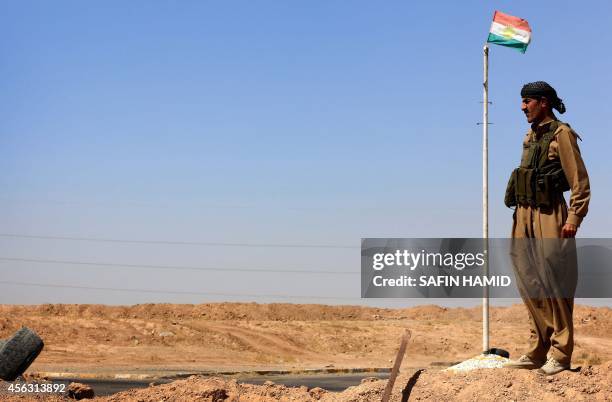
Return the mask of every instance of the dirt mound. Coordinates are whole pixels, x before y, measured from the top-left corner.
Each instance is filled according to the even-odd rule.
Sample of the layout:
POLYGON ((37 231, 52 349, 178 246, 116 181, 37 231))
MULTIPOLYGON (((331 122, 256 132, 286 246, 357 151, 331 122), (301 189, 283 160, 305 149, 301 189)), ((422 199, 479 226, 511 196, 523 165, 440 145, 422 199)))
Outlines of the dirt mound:
MULTIPOLYGON (((314 321, 337 320, 370 320, 378 318, 385 318, 390 319, 399 317, 405 310, 351 306, 336 306, 309 304, 274 303, 270 304, 248 303, 207 303, 198 305, 184 304, 140 304, 132 306, 121 306, 62 304, 49 304, 33 306, 0 306, 0 313, 9 312, 14 314, 90 318, 125 319, 129 318, 152 319, 180 319, 229 320, 284 321, 314 321)), ((426 305, 425 310, 430 309, 426 305)))
POLYGON ((549 401, 567 400, 582 401, 603 401, 612 399, 612 380, 610 372, 612 365, 609 361, 606 365, 587 366, 576 372, 567 371, 554 376, 546 377, 534 371, 501 369, 487 370, 477 370, 472 372, 454 373, 446 371, 436 372, 423 372, 409 396, 415 400, 468 400, 493 401, 526 400, 549 401))
MULTIPOLYGON (((534 371, 501 369, 485 370, 457 373, 447 371, 427 370, 407 371, 398 377, 391 401, 413 400, 432 401, 449 400, 486 401, 530 400, 547 401, 569 400, 576 401, 603 401, 612 399, 612 361, 605 364, 581 368, 575 372, 564 372, 548 378, 534 371)), ((219 378, 207 378, 194 376, 187 379, 139 390, 126 391, 107 398, 95 399, 116 402, 175 400, 208 401, 254 401, 261 402, 284 401, 360 402, 381 400, 387 380, 368 381, 339 393, 326 391, 319 388, 309 389, 307 387, 291 388, 269 382, 261 386, 238 383, 234 380, 226 380, 219 378)))
MULTIPOLYGON (((451 400, 464 401, 518 401, 533 400, 548 402, 563 400, 580 401, 612 401, 612 361, 601 365, 583 367, 572 372, 567 371, 554 376, 546 377, 534 371, 501 369, 481 370, 457 373, 438 370, 403 370, 396 382, 392 395, 391 401, 397 402, 406 400, 429 401, 451 400)), ((270 382, 261 385, 241 384, 234 380, 193 376, 186 379, 142 389, 129 390, 106 397, 97 397, 93 401, 120 402, 195 401, 218 402, 279 402, 362 402, 380 401, 388 381, 369 379, 342 392, 329 392, 320 388, 288 387, 270 382)), ((0 395, 0 400, 44 400, 63 401, 68 400, 66 395, 5 395, 0 395)))

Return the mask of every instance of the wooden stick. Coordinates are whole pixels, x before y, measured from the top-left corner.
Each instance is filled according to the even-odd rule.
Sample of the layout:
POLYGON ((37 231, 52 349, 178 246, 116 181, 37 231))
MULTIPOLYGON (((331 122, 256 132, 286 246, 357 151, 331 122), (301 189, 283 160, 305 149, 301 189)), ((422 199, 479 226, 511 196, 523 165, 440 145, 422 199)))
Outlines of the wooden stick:
POLYGON ((382 402, 388 402, 390 398, 396 378, 399 372, 400 367, 405 353, 408 342, 411 337, 411 331, 408 329, 406 329, 401 339, 400 347, 396 356, 394 364, 386 387, 383 395, 382 402))

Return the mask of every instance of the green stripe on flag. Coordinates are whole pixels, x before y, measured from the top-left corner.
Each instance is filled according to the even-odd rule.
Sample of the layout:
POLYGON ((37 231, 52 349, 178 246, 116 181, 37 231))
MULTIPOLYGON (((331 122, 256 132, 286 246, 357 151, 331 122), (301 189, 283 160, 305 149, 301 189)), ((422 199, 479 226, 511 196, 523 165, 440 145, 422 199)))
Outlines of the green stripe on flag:
POLYGON ((490 32, 487 41, 488 43, 492 43, 504 46, 513 48, 523 53, 526 51, 528 44, 512 39, 505 38, 501 36, 491 33, 490 32))

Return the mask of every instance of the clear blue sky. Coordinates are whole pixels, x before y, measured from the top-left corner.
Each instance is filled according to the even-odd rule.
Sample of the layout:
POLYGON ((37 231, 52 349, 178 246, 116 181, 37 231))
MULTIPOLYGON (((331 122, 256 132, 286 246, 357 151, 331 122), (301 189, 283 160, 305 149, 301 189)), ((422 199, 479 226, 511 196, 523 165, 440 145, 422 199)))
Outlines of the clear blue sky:
MULTIPOLYGON (((579 2, 494 1, 490 2, 314 1, 303 2, 37 1, 4 2, 0 20, 0 72, 2 79, 0 142, 0 232, 6 234, 121 239, 254 244, 342 245, 356 248, 231 247, 223 246, 118 243, 0 237, 0 258, 200 267, 359 271, 359 246, 361 237, 477 237, 481 235, 481 140, 482 50, 495 8, 529 20, 534 40, 525 54, 494 45, 490 52, 490 165, 491 235, 502 238, 509 234, 512 213, 501 202, 508 175, 519 159, 521 139, 528 127, 519 109, 522 83, 544 79, 557 88, 569 111, 560 118, 570 123, 585 140, 580 144, 591 178, 593 193, 591 211, 579 233, 582 237, 609 237, 612 226, 610 176, 612 67, 612 5, 608 1, 579 2)), ((199 302, 207 300, 306 301, 297 295, 348 298, 318 301, 358 303, 359 275, 286 274, 168 270, 0 260, 1 280, 45 284, 178 291, 186 294, 129 292, 0 284, 0 303, 80 302, 129 303, 152 301, 199 302), (288 295, 281 299, 257 295, 288 295)))

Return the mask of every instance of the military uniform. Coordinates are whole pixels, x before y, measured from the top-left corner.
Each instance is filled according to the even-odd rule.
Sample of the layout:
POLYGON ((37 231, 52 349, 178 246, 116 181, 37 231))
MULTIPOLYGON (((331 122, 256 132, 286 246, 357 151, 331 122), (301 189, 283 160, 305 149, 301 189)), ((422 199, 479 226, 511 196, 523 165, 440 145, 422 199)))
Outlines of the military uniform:
MULTIPOLYGON (((564 188, 548 189, 548 204, 543 206, 533 202, 516 202, 512 232, 512 237, 516 239, 557 239, 561 237, 562 227, 567 223, 579 226, 587 213, 590 196, 589 178, 577 144, 578 135, 566 124, 553 119, 547 119, 536 125, 524 137, 521 167, 529 166, 531 153, 529 148, 535 144, 548 144, 547 155, 542 157, 543 163, 560 166, 564 182, 564 188), (568 209, 563 196, 563 190, 571 189, 568 209)), ((573 291, 558 297, 551 297, 551 293, 543 297, 535 297, 527 292, 521 291, 521 295, 530 315, 531 327, 530 348, 526 354, 532 361, 545 361, 549 349, 552 358, 561 363, 569 365, 574 345, 573 336, 573 291)), ((573 274, 565 277, 564 281, 574 282, 564 284, 575 291, 577 277, 573 274)))

